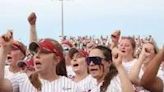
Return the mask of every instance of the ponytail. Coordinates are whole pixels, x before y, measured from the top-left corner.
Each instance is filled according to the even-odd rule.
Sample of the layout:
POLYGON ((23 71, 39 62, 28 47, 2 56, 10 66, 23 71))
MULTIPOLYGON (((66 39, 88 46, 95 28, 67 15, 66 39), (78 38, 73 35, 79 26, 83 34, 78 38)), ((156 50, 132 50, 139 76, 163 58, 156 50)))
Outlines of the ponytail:
POLYGON ((111 81, 113 77, 117 75, 118 73, 118 72, 116 68, 112 63, 109 69, 109 71, 105 77, 102 85, 100 88, 100 92, 106 92, 107 88, 111 81))

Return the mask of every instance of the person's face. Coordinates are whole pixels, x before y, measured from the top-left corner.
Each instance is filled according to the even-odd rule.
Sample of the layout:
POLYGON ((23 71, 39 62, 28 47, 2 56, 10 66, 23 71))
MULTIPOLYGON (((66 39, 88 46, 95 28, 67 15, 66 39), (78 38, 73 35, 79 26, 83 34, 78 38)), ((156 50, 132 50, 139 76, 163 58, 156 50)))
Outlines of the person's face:
POLYGON ((95 47, 94 44, 95 43, 90 42, 92 43, 89 43, 86 45, 86 49, 88 53, 95 47))
POLYGON ((62 45, 64 52, 69 52, 69 51, 71 48, 69 45, 63 44, 62 45))
POLYGON ((74 72, 75 70, 75 73, 79 71, 87 71, 87 64, 85 60, 85 57, 80 56, 78 53, 75 53, 72 60, 71 61, 71 67, 72 65, 74 72))
POLYGON ((54 54, 55 53, 46 53, 39 50, 38 51, 34 56, 34 67, 37 72, 44 72, 51 69, 56 69, 53 67, 56 67, 57 62, 58 62, 54 54))
POLYGON ((144 45, 146 48, 146 52, 150 54, 149 55, 146 59, 144 63, 148 63, 151 59, 152 60, 155 55, 155 51, 154 48, 155 48, 152 44, 148 43, 145 43, 144 45))
POLYGON ((104 58, 105 58, 101 50, 97 49, 92 49, 90 53, 89 52, 89 57, 100 57, 101 59, 101 64, 96 64, 93 62, 89 62, 91 63, 87 65, 89 65, 89 72, 94 78, 98 79, 104 77, 107 72, 109 69, 108 70, 109 66, 109 62, 105 61, 104 58))
POLYGON ((118 47, 118 48, 122 53, 124 57, 131 56, 133 56, 134 50, 131 43, 129 39, 122 39, 119 44, 118 47))
POLYGON ((24 55, 23 54, 19 49, 14 48, 13 47, 9 53, 8 52, 7 59, 7 63, 11 66, 17 67, 15 66, 17 66, 17 62, 21 60, 23 60, 24 55))
POLYGON ((119 35, 117 34, 112 34, 111 36, 112 42, 113 42, 117 43, 119 39, 119 35))

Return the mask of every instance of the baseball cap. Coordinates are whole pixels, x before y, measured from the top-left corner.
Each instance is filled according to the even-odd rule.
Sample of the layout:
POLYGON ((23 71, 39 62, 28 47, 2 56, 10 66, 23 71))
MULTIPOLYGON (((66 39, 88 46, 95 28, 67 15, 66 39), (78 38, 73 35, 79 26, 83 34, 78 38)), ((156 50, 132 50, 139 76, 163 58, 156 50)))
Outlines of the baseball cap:
POLYGON ((82 50, 78 50, 78 54, 82 57, 88 57, 88 53, 86 51, 82 50))
POLYGON ((33 52, 36 53, 38 52, 38 49, 44 53, 54 53, 55 55, 61 57, 59 58, 63 58, 63 52, 61 48, 62 48, 61 45, 56 41, 48 38, 46 39, 42 39, 38 42, 34 42, 30 43, 29 48, 29 49, 33 54, 33 52))
POLYGON ((63 45, 64 44, 70 47, 71 49, 73 47, 72 43, 70 41, 66 40, 64 40, 64 42, 63 40, 61 44, 63 45))
POLYGON ((20 50, 25 56, 26 54, 26 46, 22 43, 18 41, 13 41, 12 46, 12 50, 20 50))
POLYGON ((88 53, 85 51, 81 49, 71 48, 69 52, 69 55, 72 60, 75 53, 77 53, 79 57, 88 57, 88 53))

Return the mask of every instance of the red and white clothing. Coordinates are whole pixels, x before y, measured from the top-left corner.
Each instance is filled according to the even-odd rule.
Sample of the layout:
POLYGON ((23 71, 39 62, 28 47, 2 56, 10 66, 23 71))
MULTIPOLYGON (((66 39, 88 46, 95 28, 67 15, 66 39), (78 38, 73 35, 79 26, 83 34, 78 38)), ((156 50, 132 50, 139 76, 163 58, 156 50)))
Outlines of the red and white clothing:
POLYGON ((10 81, 10 79, 18 74, 20 74, 20 72, 14 73, 10 71, 9 72, 9 67, 10 66, 6 65, 4 71, 4 78, 9 79, 10 81))
POLYGON ((66 66, 67 73, 67 77, 71 79, 75 77, 76 74, 75 73, 73 70, 72 66, 70 65, 68 66, 66 66))
MULTIPOLYGON (((110 83, 107 88, 106 92, 122 92, 122 90, 119 76, 117 75, 114 77, 113 77, 110 83)), ((95 88, 90 91, 92 92, 100 92, 100 88, 102 84, 103 83, 99 83, 97 86, 96 88, 95 86, 95 88)))
POLYGON ((91 90, 92 89, 96 87, 97 83, 96 79, 95 79, 90 75, 89 75, 82 80, 78 82, 77 83, 78 86, 80 90, 78 91, 81 92, 90 92, 91 90))
MULTIPOLYGON (((71 80, 63 76, 60 76, 59 79, 57 79, 53 81, 50 82, 46 80, 42 79, 40 79, 42 85, 41 92, 79 92, 78 89, 77 85, 71 80)), ((12 84, 13 88, 13 92, 37 92, 37 91, 33 86, 29 80, 27 74, 23 73, 21 74, 20 74, 14 77, 10 80, 12 84)))

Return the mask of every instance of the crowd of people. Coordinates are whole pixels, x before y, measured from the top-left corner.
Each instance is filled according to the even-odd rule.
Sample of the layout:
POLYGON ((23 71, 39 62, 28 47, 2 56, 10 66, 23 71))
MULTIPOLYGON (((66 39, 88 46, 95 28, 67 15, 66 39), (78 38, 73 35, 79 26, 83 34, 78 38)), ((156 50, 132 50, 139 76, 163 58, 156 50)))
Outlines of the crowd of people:
POLYGON ((0 35, 0 92, 164 92, 164 46, 159 49, 156 44, 155 41, 151 35, 144 38, 132 36, 121 36, 121 30, 114 30, 109 36, 97 38, 90 36, 68 37, 63 37, 60 41, 50 38, 44 38, 38 39, 37 35, 36 24, 37 17, 35 13, 31 13, 27 19, 29 23, 30 27, 30 33, 29 35, 30 43, 27 47, 21 42, 13 38, 14 31, 9 30, 5 33, 0 35))

